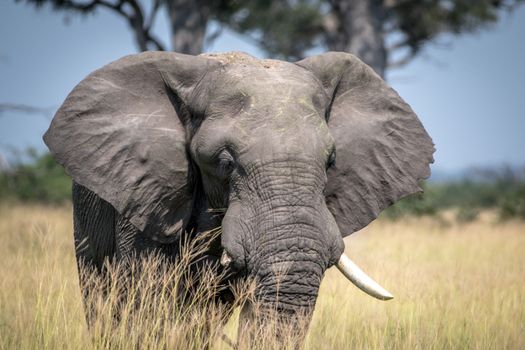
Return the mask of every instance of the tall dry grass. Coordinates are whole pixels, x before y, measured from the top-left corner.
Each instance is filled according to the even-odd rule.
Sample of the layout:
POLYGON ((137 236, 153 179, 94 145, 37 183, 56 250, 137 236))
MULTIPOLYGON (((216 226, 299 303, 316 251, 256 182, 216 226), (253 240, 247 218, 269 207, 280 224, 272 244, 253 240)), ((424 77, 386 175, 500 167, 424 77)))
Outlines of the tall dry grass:
MULTIPOLYGON (((309 349, 525 349, 525 224, 518 222, 499 223, 493 218, 484 216, 475 222, 467 224, 456 224, 445 220, 413 219, 396 222, 378 221, 346 240, 347 252, 360 266, 395 295, 395 299, 388 302, 377 301, 357 290, 334 269, 329 270, 321 286, 320 294, 305 346, 309 349)), ((121 285, 116 281, 105 300, 93 298, 101 315, 88 333, 78 281, 71 229, 71 209, 67 207, 5 205, 0 205, 0 349, 62 349, 201 348, 209 341, 214 349, 227 349, 231 347, 220 338, 224 332, 230 339, 236 339, 238 308, 223 328, 221 320, 228 311, 209 303, 183 309, 176 301, 181 265, 165 272, 155 259, 139 263, 137 269, 153 269, 130 287, 128 300, 119 299, 121 285), (115 310, 119 307, 120 322, 115 322, 115 310)), ((200 286, 203 301, 215 292, 214 283, 206 283, 200 286)), ((258 347, 271 348, 277 346, 268 336, 258 347)), ((111 272, 115 277, 123 274, 117 265, 111 272)))

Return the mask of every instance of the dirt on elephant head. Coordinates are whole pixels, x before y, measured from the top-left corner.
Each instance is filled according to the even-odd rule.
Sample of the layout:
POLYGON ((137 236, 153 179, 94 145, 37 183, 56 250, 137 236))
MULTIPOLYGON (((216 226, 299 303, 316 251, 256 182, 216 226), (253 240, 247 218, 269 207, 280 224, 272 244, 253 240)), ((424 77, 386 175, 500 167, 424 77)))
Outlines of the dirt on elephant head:
POLYGON ((235 51, 230 52, 222 53, 207 53, 199 55, 207 58, 216 60, 224 64, 236 64, 257 65, 261 66, 265 68, 271 68, 283 63, 277 60, 267 59, 259 59, 253 56, 243 52, 235 51))

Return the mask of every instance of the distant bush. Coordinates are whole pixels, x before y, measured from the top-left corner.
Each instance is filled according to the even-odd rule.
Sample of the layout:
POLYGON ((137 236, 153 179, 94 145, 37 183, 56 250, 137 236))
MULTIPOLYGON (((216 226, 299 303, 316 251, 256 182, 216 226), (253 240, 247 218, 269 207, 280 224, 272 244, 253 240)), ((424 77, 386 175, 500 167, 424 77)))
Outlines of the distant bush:
POLYGON ((435 189, 427 184, 423 184, 424 191, 423 193, 419 193, 406 197, 384 211, 382 216, 389 219, 396 220, 408 216, 422 216, 427 215, 432 216, 436 214, 438 210, 435 200, 436 194, 434 193, 435 189))
POLYGON ((423 183, 424 192, 407 197, 401 200, 384 212, 383 216, 392 219, 396 219, 406 216, 434 215, 445 209, 457 209, 456 219, 461 222, 467 222, 475 220, 482 209, 496 209, 502 219, 518 218, 525 219, 525 169, 518 170, 507 167, 497 169, 479 169, 471 171, 462 179, 444 183, 423 183))
POLYGON ((500 215, 502 219, 515 218, 525 219, 525 183, 520 183, 514 190, 504 194, 498 204, 500 215))
POLYGON ((62 166, 55 162, 50 154, 39 154, 33 150, 26 151, 27 161, 21 162, 10 168, 0 173, 0 200, 10 200, 30 201, 50 203, 60 203, 70 200, 71 196, 71 179, 65 172, 62 166))
POLYGON ((459 222, 464 223, 471 222, 477 219, 479 215, 480 211, 480 209, 475 207, 469 207, 466 206, 458 208, 456 215, 456 220, 459 222))

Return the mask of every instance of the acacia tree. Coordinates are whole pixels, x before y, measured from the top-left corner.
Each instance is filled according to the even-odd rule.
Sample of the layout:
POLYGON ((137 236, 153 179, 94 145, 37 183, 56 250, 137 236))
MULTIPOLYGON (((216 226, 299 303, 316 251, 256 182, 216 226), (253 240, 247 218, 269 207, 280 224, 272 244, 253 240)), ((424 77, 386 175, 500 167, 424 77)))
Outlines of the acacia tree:
MULTIPOLYGON (((154 50, 167 50, 167 46, 153 32, 153 24, 160 11, 166 13, 169 19, 171 34, 171 50, 189 54, 198 54, 202 52, 206 35, 206 30, 212 14, 229 8, 228 1, 216 0, 14 0, 39 7, 50 5, 54 10, 85 15, 93 14, 98 10, 106 10, 115 14, 127 23, 133 34, 139 51, 154 50)), ((215 33, 210 35, 210 40, 219 35, 215 33)))
POLYGON ((234 30, 246 35, 272 56, 278 56, 288 59, 298 59, 304 57, 307 51, 318 46, 328 50, 349 52, 357 55, 384 77, 385 69, 400 67, 408 63, 420 53, 426 44, 434 42, 447 33, 456 35, 476 31, 496 22, 504 12, 509 12, 524 0, 332 0, 295 0, 277 1, 251 0, 245 2, 230 16, 218 18, 224 23, 234 30))
POLYGON ((158 13, 164 11, 168 15, 171 32, 171 50, 194 55, 202 52, 205 41, 211 41, 219 35, 223 26, 246 36, 270 56, 288 59, 300 59, 311 49, 321 47, 329 50, 355 53, 384 77, 385 69, 403 66, 421 53, 426 44, 437 41, 444 33, 458 34, 476 31, 498 20, 505 9, 509 11, 525 0, 304 0, 101 0, 16 0, 39 6, 50 4, 57 10, 88 14, 103 8, 113 12, 127 21, 140 50, 165 50, 166 46, 152 33, 152 26, 158 13), (219 24, 219 29, 211 34, 206 31, 211 20, 219 24), (145 4, 151 5, 145 10, 145 4))

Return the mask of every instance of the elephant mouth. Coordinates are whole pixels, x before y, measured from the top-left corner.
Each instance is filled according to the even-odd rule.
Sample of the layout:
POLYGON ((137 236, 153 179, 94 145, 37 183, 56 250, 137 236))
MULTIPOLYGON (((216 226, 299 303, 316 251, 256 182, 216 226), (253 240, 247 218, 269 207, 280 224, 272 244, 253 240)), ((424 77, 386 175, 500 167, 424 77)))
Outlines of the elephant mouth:
MULTIPOLYGON (((341 273, 351 282, 357 287, 367 294, 380 300, 389 300, 393 299, 393 295, 369 276, 355 263, 344 253, 343 253, 336 264, 336 266, 341 273)), ((227 269, 231 264, 233 260, 226 250, 223 250, 220 260, 220 264, 227 269)))

